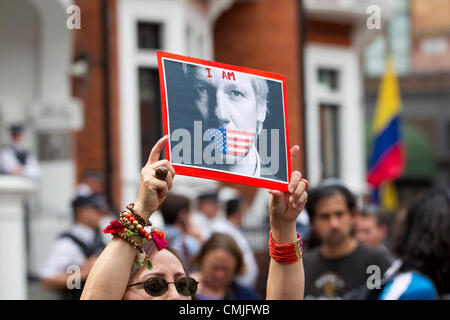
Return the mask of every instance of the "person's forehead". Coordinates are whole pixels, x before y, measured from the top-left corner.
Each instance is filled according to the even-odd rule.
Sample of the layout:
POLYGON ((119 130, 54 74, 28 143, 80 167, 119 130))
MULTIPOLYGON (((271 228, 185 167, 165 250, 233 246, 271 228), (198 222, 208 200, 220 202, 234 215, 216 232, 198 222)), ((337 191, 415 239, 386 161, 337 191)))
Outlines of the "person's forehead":
POLYGON ((153 266, 152 270, 148 270, 152 273, 167 273, 174 274, 178 272, 184 273, 183 267, 181 263, 170 251, 166 250, 161 250, 152 256, 151 259, 153 266))
POLYGON ((318 201, 316 205, 316 211, 318 212, 327 211, 331 209, 335 210, 339 209, 343 209, 347 210, 348 209, 347 204, 345 198, 342 194, 338 193, 331 195, 318 201))
POLYGON ((232 253, 222 248, 216 248, 218 249, 213 249, 208 252, 205 257, 210 263, 219 264, 231 264, 236 263, 236 259, 232 253))
POLYGON ((355 220, 355 224, 358 229, 361 230, 368 230, 372 229, 377 225, 369 218, 371 217, 365 217, 357 216, 357 219, 355 220))
POLYGON ((375 216, 371 215, 364 216, 358 215, 358 220, 363 223, 370 224, 375 224, 377 220, 375 216))

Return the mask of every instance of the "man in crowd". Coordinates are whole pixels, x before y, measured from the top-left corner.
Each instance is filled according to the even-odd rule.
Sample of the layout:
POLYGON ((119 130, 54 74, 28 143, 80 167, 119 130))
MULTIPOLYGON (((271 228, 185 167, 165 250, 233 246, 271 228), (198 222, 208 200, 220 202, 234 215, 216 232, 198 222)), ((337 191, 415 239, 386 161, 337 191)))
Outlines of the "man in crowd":
POLYGON ((358 241, 368 246, 375 248, 384 254, 392 261, 393 259, 390 251, 386 244, 387 244, 389 227, 393 214, 387 212, 383 212, 373 207, 366 207, 358 213, 355 219, 355 235, 358 241))
POLYGON ((218 214, 220 209, 220 205, 218 199, 218 190, 213 191, 205 192, 199 195, 197 199, 197 210, 193 212, 192 217, 192 223, 200 229, 202 241, 208 240, 211 234, 212 225, 218 214))
POLYGON ((201 247, 202 241, 200 230, 195 225, 191 223, 191 208, 190 199, 184 196, 172 193, 169 193, 160 208, 161 213, 164 220, 164 231, 166 234, 169 246, 177 250, 184 260, 189 272, 194 272, 196 268, 194 266, 191 262, 194 255, 198 253, 201 247))
POLYGON ((45 288, 60 291, 62 298, 68 300, 79 299, 82 289, 90 270, 101 252, 105 246, 102 239, 99 229, 99 224, 101 219, 108 211, 108 207, 104 197, 100 194, 85 196, 79 196, 74 199, 72 203, 74 218, 74 224, 68 232, 64 233, 57 238, 53 244, 47 260, 41 273, 42 286, 45 288), (74 278, 79 274, 79 279, 74 278))
POLYGON ((40 176, 40 167, 36 157, 22 147, 24 136, 24 126, 16 124, 10 127, 11 143, 2 147, 0 150, 0 173, 24 176, 31 179, 38 179, 40 176))
POLYGON ((356 214, 356 198, 345 186, 338 184, 331 184, 317 187, 309 192, 306 209, 310 217, 313 231, 320 241, 320 245, 305 254, 303 259, 305 274, 305 299, 342 299, 345 294, 366 284, 372 273, 368 272, 368 267, 378 268, 380 278, 390 264, 388 258, 378 251, 359 243, 354 235, 353 219, 356 214))
POLYGON ((88 196, 93 194, 102 193, 105 191, 105 177, 103 173, 99 171, 95 170, 88 170, 83 173, 81 183, 78 184, 75 189, 75 196, 88 196))
MULTIPOLYGON (((39 163, 35 156, 24 148, 23 144, 24 136, 24 127, 20 124, 15 124, 10 127, 10 132, 11 142, 3 146, 0 150, 0 173, 5 174, 25 177, 26 178, 35 180, 39 179, 41 175, 41 171, 39 163)), ((31 244, 30 243, 31 239, 30 218, 32 214, 32 206, 30 203, 30 198, 24 202, 25 228, 26 255, 29 257, 31 244)))

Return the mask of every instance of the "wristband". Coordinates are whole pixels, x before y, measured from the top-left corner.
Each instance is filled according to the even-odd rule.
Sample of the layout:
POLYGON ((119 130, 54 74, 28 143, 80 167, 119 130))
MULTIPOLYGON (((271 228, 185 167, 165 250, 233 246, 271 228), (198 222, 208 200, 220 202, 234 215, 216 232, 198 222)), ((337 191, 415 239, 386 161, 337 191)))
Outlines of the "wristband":
POLYGON ((279 245, 273 240, 272 235, 272 230, 269 233, 269 255, 276 261, 282 264, 290 264, 294 263, 298 261, 302 258, 303 250, 303 244, 301 236, 298 232, 297 235, 297 239, 294 241, 284 245, 279 245))

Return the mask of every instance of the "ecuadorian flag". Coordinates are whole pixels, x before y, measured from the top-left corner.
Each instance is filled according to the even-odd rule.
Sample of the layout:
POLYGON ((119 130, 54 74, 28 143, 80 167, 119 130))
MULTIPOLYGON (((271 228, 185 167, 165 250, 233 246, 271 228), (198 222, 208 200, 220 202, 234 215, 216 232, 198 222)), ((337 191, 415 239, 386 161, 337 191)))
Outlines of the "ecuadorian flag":
POLYGON ((400 132, 400 120, 401 102, 399 89, 393 66, 393 59, 388 57, 386 65, 386 70, 382 80, 378 95, 375 112, 373 126, 373 130, 375 138, 373 152, 369 166, 369 170, 367 179, 369 184, 378 189, 382 183, 394 180, 403 174, 404 167, 404 158, 403 147, 400 132))

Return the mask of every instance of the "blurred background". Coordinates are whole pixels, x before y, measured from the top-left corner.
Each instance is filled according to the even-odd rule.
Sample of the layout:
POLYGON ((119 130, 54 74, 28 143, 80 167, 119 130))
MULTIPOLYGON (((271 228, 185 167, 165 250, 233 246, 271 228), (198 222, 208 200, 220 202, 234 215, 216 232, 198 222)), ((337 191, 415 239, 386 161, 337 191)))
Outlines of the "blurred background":
MULTIPOLYGON (((7 172, 5 164, 0 179, 0 299, 51 299, 57 297, 39 285, 39 275, 54 239, 72 224, 71 202, 88 171, 102 174, 102 190, 114 215, 135 199, 139 185, 139 174, 152 146, 162 135, 160 92, 156 55, 159 50, 278 73, 286 75, 290 143, 300 145, 302 152, 292 167, 303 172, 312 187, 327 179, 338 179, 356 194, 361 205, 374 201, 390 210, 401 211, 421 192, 432 187, 450 185, 450 0, 96 0, 0 0, 0 142, 6 147, 13 139, 11 125, 23 133, 22 149, 36 158, 37 174, 7 172), (373 151, 378 132, 374 123, 389 55, 394 67, 389 79, 398 93, 400 142, 403 152, 394 174, 375 185, 367 181, 374 164, 373 151)), ((242 230, 252 246, 259 268, 258 291, 264 292, 268 264, 267 241, 268 233, 267 190, 206 180, 177 176, 174 190, 194 199, 207 189, 229 187, 240 193, 249 205, 242 223, 242 230)), ((302 214, 298 226, 308 226, 307 215, 302 214)), ((156 224, 164 225, 164 219, 156 217, 156 224)))

